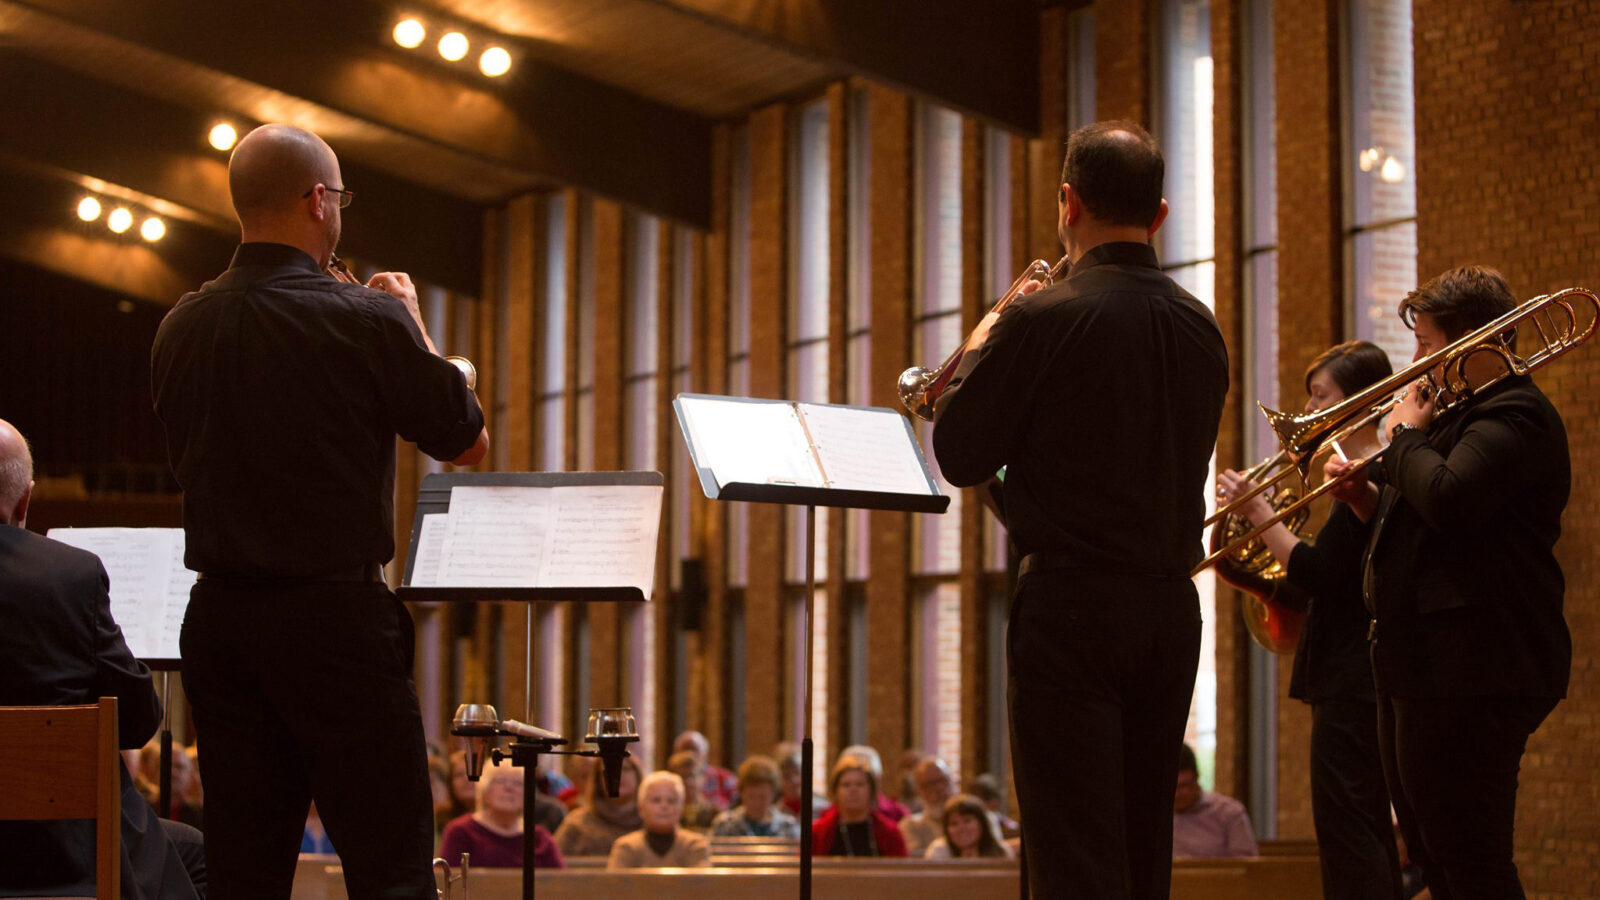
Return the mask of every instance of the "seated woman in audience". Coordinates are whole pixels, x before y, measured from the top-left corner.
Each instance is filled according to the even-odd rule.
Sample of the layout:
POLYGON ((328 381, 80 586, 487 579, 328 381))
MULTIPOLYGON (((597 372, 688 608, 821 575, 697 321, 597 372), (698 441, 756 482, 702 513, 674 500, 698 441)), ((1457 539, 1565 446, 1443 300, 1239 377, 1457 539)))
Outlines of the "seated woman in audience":
POLYGON ((798 819, 774 805, 780 790, 780 774, 777 764, 767 756, 751 756, 738 768, 738 787, 741 805, 720 814, 713 823, 712 834, 718 836, 752 836, 789 838, 798 839, 800 835, 798 819))
POLYGON ((705 772, 704 763, 691 751, 681 751, 671 754, 666 769, 680 776, 685 792, 681 825, 692 830, 703 832, 709 830, 719 812, 703 795, 701 790, 705 772))
POLYGON ((903 836, 895 823, 877 808, 878 792, 876 775, 861 756, 842 755, 832 772, 828 783, 833 807, 813 824, 814 855, 821 856, 905 857, 907 852, 903 836))
POLYGON ((641 778, 638 763, 630 756, 623 761, 619 786, 619 796, 615 798, 605 796, 604 780, 598 766, 587 781, 584 802, 568 814, 554 835, 563 856, 607 856, 617 838, 643 827, 635 797, 641 778))
POLYGON ((644 828, 622 836, 612 846, 607 863, 607 870, 666 867, 709 867, 711 863, 711 847, 708 837, 678 825, 683 814, 685 790, 681 777, 673 772, 660 769, 643 778, 638 790, 638 807, 644 828))
POLYGON ((477 800, 476 786, 469 780, 466 762, 466 753, 463 749, 450 753, 449 792, 449 807, 444 811, 445 823, 475 811, 477 800))
MULTIPOLYGON (((780 804, 783 810, 798 818, 802 816, 802 755, 800 746, 789 741, 777 745, 774 755, 779 764, 781 777, 780 785, 781 795, 780 804)), ((812 800, 812 810, 813 820, 827 810, 829 804, 825 795, 814 790, 812 800)))
MULTIPOLYGON (((470 853, 471 866, 490 868, 521 868, 523 864, 523 808, 524 770, 508 765, 486 766, 477 785, 476 810, 452 821, 446 826, 441 842, 440 857, 457 866, 463 852, 470 853)), ((537 868, 564 868, 562 855, 548 832, 542 826, 534 825, 535 843, 533 864, 537 868)))
POLYGON ((997 821, 979 798, 969 794, 959 794, 947 800, 942 813, 942 837, 935 840, 927 849, 925 856, 930 859, 966 858, 1012 858, 1012 852, 1002 839, 997 821))
POLYGON ((911 813, 909 809, 891 796, 883 787, 884 773, 881 756, 875 748, 867 745, 851 745, 841 751, 840 757, 857 757, 870 769, 872 775, 879 787, 875 801, 875 808, 892 822, 897 824, 911 813))

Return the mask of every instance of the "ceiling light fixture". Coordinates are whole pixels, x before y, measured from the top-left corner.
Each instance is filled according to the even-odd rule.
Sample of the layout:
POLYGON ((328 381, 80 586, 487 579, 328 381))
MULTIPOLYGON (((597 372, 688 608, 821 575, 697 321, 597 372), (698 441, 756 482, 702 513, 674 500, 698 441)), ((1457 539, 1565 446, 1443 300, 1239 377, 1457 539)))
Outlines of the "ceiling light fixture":
POLYGON ((145 219, 140 228, 140 235, 145 241, 154 243, 161 240, 166 235, 166 227, 160 218, 152 216, 145 219))
POLYGON ((396 24, 392 32, 393 40, 401 47, 407 49, 414 49, 420 46, 426 38, 426 29, 421 21, 414 17, 407 17, 396 24))
POLYGON ((227 122, 219 122, 210 129, 207 140, 214 149, 225 152, 231 150, 237 141, 238 137, 237 131, 233 125, 227 122))
POLYGON ((502 47, 493 46, 484 51, 479 60, 480 71, 487 77, 499 77, 505 75, 511 69, 512 61, 510 53, 502 47))
POLYGON ((107 219, 107 227, 114 233, 121 234, 127 231, 131 226, 134 218, 132 212, 124 207, 119 207, 110 213, 107 219))
POLYGON ((85 196, 77 206, 77 214, 83 222, 92 222, 98 219, 102 212, 102 207, 97 198, 90 196, 85 196))
POLYGON ((441 38, 438 44, 438 51, 441 57, 451 62, 458 62, 467 55, 469 48, 469 42, 467 37, 459 31, 450 31, 441 38))

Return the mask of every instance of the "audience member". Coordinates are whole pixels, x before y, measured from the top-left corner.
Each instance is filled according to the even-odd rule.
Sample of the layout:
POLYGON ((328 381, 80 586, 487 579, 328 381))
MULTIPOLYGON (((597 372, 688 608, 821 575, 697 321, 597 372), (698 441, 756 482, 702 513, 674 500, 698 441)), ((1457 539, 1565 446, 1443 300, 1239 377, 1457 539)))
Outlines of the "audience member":
MULTIPOLYGON (((778 762, 780 771, 781 808, 798 818, 803 816, 801 800, 802 792, 802 755, 800 745, 790 742, 777 744, 774 757, 778 762)), ((812 811, 813 821, 828 809, 830 804, 822 791, 814 789, 812 797, 812 811)))
POLYGON ((709 867, 711 863, 711 847, 708 837, 678 825, 684 812, 685 790, 682 778, 672 771, 654 771, 644 778, 638 789, 638 805, 643 827, 616 840, 611 849, 606 866, 608 870, 665 867, 709 867))
POLYGON ((589 786, 596 763, 594 759, 588 757, 570 756, 565 759, 567 774, 566 785, 555 791, 554 795, 570 812, 583 802, 588 793, 589 786))
POLYGON ((169 808, 164 811, 160 810, 159 786, 160 772, 160 743, 159 734, 142 746, 139 754, 140 770, 136 783, 147 801, 163 818, 181 822, 203 831, 202 809, 189 801, 188 797, 194 777, 191 761, 183 746, 175 743, 172 748, 169 761, 170 777, 169 808))
POLYGON ((198 749, 196 745, 190 744, 183 749, 189 759, 190 775, 189 786, 185 793, 184 798, 187 803, 203 813, 204 795, 199 764, 198 749))
POLYGON ((737 804, 737 782, 733 773, 724 768, 711 764, 709 757, 709 741, 701 732, 690 730, 680 734, 674 741, 673 752, 689 751, 697 757, 704 768, 701 789, 702 796, 715 810, 728 810, 737 804))
POLYGON ((918 796, 921 811, 899 821, 899 827, 905 839, 909 856, 922 857, 930 846, 939 839, 944 830, 942 823, 946 802, 955 793, 955 781, 945 762, 937 757, 928 756, 921 759, 913 771, 913 783, 918 796))
POLYGON ((846 753, 836 764, 829 780, 830 797, 834 805, 813 824, 814 856, 903 857, 907 855, 905 841, 898 828, 877 806, 878 778, 862 756, 846 753))
POLYGON ((593 772, 588 779, 583 803, 568 814, 554 835, 563 857, 588 856, 607 856, 617 838, 642 827, 636 795, 641 778, 639 764, 630 756, 623 761, 618 796, 614 798, 604 796, 603 779, 593 772))
POLYGON ((690 751, 678 751, 670 757, 666 768, 680 777, 684 790, 683 811, 681 823, 684 827, 701 832, 708 831, 718 814, 718 810, 707 802, 701 791, 705 769, 699 758, 690 751))
MULTIPOLYGON (((111 612, 107 574, 96 556, 24 530, 33 487, 31 454, 24 439, 10 424, 0 419, 0 623, 0 705, 93 705, 101 696, 118 698, 117 743, 124 750, 137 750, 157 730, 163 711, 147 667, 133 657, 111 612)), ((158 818, 137 791, 126 765, 120 772, 122 897, 182 900, 205 895, 206 872, 201 835, 191 827, 158 818)), ((0 821, 0 876, 7 891, 91 896, 95 893, 94 825, 88 821, 0 821)))
POLYGON ((982 800, 988 810, 994 815, 1004 837, 1009 841, 1020 836, 1021 828, 1020 824, 1006 814, 1003 808, 1003 797, 997 777, 989 772, 975 777, 967 791, 982 800))
MULTIPOLYGON (((477 785, 476 810, 448 823, 441 842, 440 856, 452 865, 457 865, 463 852, 469 853, 473 867, 496 868, 521 868, 524 860, 524 769, 508 765, 486 766, 477 785)), ((535 843, 533 864, 537 868, 564 868, 563 858, 549 832, 542 825, 534 824, 535 843)))
POLYGON ((466 760, 466 753, 463 749, 450 753, 450 804, 446 823, 474 811, 476 807, 476 788, 469 778, 466 760))
POLYGON ((931 842, 923 856, 930 859, 969 858, 1013 858, 1013 852, 1002 839, 997 821, 979 798, 969 794, 961 794, 948 798, 943 806, 940 821, 942 836, 931 842))
POLYGON ((893 785, 892 796, 913 814, 922 811, 921 800, 915 784, 915 770, 919 763, 930 755, 918 748, 906 748, 900 756, 893 785))
MULTIPOLYGON (((851 745, 841 752, 840 757, 854 756, 862 760, 870 770, 876 784, 882 784, 883 768, 880 754, 875 748, 865 745, 851 745)), ((909 810, 896 800, 880 791, 875 791, 875 802, 877 809, 893 823, 897 823, 909 815, 909 810)))
POLYGON ((737 787, 742 802, 740 806, 719 814, 713 824, 712 833, 717 836, 745 836, 799 838, 800 828, 798 820, 786 811, 774 805, 780 793, 780 773, 777 764, 766 756, 752 756, 739 766, 737 787))
POLYGON ((1173 857, 1217 858, 1222 857, 1252 857, 1258 855, 1258 848, 1245 807, 1233 798, 1203 791, 1199 785, 1197 761, 1192 749, 1186 745, 1182 748, 1174 797, 1174 816, 1173 857))
POLYGON ((428 767, 432 797, 436 848, 444 827, 459 814, 452 814, 455 803, 452 795, 451 772, 451 763, 448 755, 437 755, 433 752, 434 746, 430 741, 429 748, 428 767))

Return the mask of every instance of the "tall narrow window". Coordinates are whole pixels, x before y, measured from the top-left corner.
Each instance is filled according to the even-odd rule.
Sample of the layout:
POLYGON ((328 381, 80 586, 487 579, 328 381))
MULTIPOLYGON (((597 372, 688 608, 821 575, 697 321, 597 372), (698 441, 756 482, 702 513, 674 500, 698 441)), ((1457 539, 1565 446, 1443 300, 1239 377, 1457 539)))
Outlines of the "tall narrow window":
POLYGON ((1089 5, 1070 13, 1068 21, 1069 36, 1068 109, 1069 127, 1075 129, 1094 122, 1096 113, 1095 92, 1096 88, 1095 71, 1096 60, 1094 7, 1089 5))
MULTIPOLYGON (((750 204, 751 200, 749 131, 747 125, 736 129, 733 142, 729 251, 729 270, 727 335, 728 357, 728 395, 747 396, 750 388, 750 204)), ((747 508, 745 504, 730 504, 727 514, 728 565, 727 580, 729 588, 743 588, 746 583, 748 543, 747 536, 747 508)))
POLYGON ((1347 257, 1352 267, 1348 318, 1355 337, 1372 341, 1387 351, 1396 368, 1410 361, 1415 342, 1396 312, 1399 301, 1417 284, 1416 181, 1411 3, 1407 0, 1349 0, 1347 45, 1349 51, 1345 166, 1349 185, 1347 257))
MULTIPOLYGON (((568 339, 567 193, 554 191, 546 201, 546 276, 540 338, 540 393, 538 399, 538 466, 542 472, 566 471, 567 419, 565 392, 567 385, 568 339)), ((538 722, 565 723, 565 656, 561 638, 566 612, 564 603, 537 605, 535 623, 538 672, 534 673, 538 722)))
MULTIPOLYGON (((657 450, 659 411, 656 399, 659 375, 659 226, 655 217, 634 212, 628 216, 627 240, 624 395, 625 467, 633 471, 658 469, 657 450)), ((630 649, 625 668, 628 682, 626 688, 642 721, 657 722, 656 665, 657 652, 654 604, 629 604, 623 608, 623 625, 630 649)), ((651 744, 655 729, 641 730, 640 759, 655 759, 651 744)))

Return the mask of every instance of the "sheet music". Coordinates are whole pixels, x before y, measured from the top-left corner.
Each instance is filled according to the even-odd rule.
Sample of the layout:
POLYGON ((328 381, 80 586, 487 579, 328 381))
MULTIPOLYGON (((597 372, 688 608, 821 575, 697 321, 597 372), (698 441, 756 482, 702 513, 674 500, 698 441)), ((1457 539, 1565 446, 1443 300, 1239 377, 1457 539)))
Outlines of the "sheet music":
POLYGON ((698 463, 711 469, 717 483, 782 484, 823 488, 823 479, 792 404, 734 402, 683 397, 679 399, 695 450, 698 463))
POLYGON ((549 488, 555 523, 550 530, 539 584, 568 587, 637 586, 647 599, 652 592, 663 489, 659 486, 566 486, 549 488), (653 495, 647 503, 639 501, 645 490, 653 495))
POLYGON ((448 519, 446 514, 437 513, 423 515, 416 548, 416 557, 412 569, 410 585, 420 587, 438 586, 448 519))
POLYGON ((541 488, 517 486, 457 486, 452 492, 437 578, 440 584, 459 587, 522 587, 538 585, 545 544, 552 520, 552 510, 537 497, 541 488))
POLYGON ((933 492, 922 466, 921 460, 908 438, 904 417, 889 409, 868 409, 816 404, 799 404, 800 414, 804 417, 822 464, 829 488, 911 494, 929 494, 933 492))
POLYGON ((184 540, 182 529, 138 528, 58 528, 49 530, 48 537, 96 554, 107 571, 112 614, 134 656, 141 659, 179 659, 179 633, 196 574, 183 566, 184 540))

